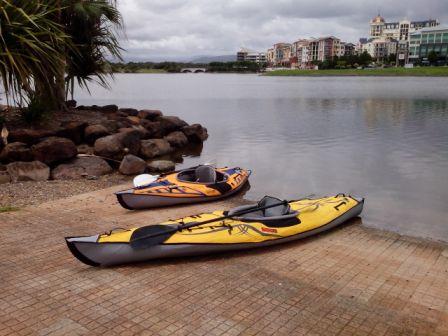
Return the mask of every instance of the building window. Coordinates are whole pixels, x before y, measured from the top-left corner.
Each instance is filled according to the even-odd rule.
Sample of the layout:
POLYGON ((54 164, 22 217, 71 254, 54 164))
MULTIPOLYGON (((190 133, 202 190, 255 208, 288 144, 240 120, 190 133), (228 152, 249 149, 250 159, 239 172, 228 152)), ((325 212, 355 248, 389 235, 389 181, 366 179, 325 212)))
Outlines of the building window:
POLYGON ((447 53, 448 45, 444 44, 443 46, 442 44, 441 52, 441 56, 447 56, 447 53))

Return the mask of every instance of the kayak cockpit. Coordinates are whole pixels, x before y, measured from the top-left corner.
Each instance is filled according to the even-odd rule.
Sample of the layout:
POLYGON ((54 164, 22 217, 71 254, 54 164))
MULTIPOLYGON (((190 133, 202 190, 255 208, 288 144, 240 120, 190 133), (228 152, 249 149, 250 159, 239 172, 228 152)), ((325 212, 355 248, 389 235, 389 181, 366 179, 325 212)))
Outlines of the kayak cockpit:
POLYGON ((298 211, 293 211, 288 203, 281 204, 277 206, 271 207, 264 210, 257 210, 260 208, 266 207, 275 204, 277 204, 282 201, 276 197, 266 196, 256 204, 239 206, 228 211, 228 215, 231 216, 236 214, 235 219, 245 222, 261 222, 267 226, 276 227, 285 227, 300 224, 300 221, 298 217, 299 213, 298 211), (242 215, 236 215, 241 212, 245 213, 242 215), (249 210, 254 207, 254 212, 249 210))
POLYGON ((212 184, 219 183, 227 181, 228 177, 227 175, 221 172, 216 170, 213 166, 202 165, 195 168, 192 168, 180 171, 177 176, 178 181, 193 183, 212 184))

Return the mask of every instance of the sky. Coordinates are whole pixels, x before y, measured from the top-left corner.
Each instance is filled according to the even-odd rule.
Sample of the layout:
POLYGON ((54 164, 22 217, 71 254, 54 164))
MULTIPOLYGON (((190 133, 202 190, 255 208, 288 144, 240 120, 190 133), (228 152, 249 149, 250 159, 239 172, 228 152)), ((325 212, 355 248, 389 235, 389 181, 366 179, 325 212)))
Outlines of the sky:
POLYGON ((374 1, 356 0, 118 0, 118 5, 123 17, 126 35, 121 38, 123 47, 127 50, 123 54, 125 60, 153 61, 170 60, 187 60, 204 55, 227 55, 234 54, 242 47, 263 51, 278 42, 292 42, 298 39, 328 35, 334 35, 348 42, 356 42, 359 38, 368 36, 369 21, 379 13, 388 21, 396 21, 406 18, 412 20, 438 19, 441 24, 448 25, 448 0, 378 0, 374 1))

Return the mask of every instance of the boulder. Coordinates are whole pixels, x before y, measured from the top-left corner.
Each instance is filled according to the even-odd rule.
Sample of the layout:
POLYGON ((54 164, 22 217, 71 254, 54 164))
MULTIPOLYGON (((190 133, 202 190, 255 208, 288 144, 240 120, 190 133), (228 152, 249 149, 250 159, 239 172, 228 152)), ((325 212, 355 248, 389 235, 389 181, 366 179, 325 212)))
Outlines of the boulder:
POLYGON ((78 154, 82 154, 93 155, 94 153, 94 148, 86 144, 82 144, 78 146, 77 145, 78 154))
POLYGON ((108 119, 110 120, 105 120, 100 123, 103 126, 107 129, 110 134, 115 133, 116 133, 119 127, 118 128, 118 123, 116 120, 108 119))
POLYGON ((79 157, 70 162, 59 165, 53 170, 51 174, 53 179, 58 180, 64 180, 79 179, 85 177, 96 177, 111 173, 113 170, 108 163, 104 160, 98 157, 79 157))
POLYGON ((70 139, 71 140, 76 144, 78 144, 82 143, 84 136, 84 131, 88 124, 85 122, 75 121, 71 121, 62 124, 60 129, 56 131, 56 136, 70 139))
POLYGON ((155 119, 155 120, 160 122, 161 123, 161 127, 164 133, 164 134, 168 134, 174 131, 180 130, 184 127, 189 125, 185 122, 185 121, 175 116, 160 116, 155 119))
POLYGON ((118 133, 117 136, 124 147, 128 149, 128 153, 131 154, 137 155, 140 151, 141 141, 140 134, 139 130, 131 129, 130 130, 123 132, 118 133))
POLYGON ((144 173, 147 165, 145 161, 135 155, 129 154, 123 158, 119 167, 120 174, 121 173, 125 175, 134 175, 144 173))
POLYGON ((126 117, 126 118, 132 126, 133 125, 139 125, 140 123, 140 118, 136 116, 130 116, 126 117))
POLYGON ((97 139, 105 136, 110 135, 110 133, 108 129, 103 125, 99 124, 94 124, 96 125, 91 125, 86 127, 84 131, 84 135, 85 141, 89 144, 93 144, 97 139))
POLYGON ((159 110, 150 110, 144 109, 146 110, 141 110, 139 111, 137 116, 142 119, 146 119, 153 120, 163 115, 161 111, 159 110))
POLYGON ((169 143, 169 142, 163 139, 152 139, 148 140, 142 140, 141 142, 141 146, 140 153, 142 157, 147 158, 152 158, 158 156, 165 155, 170 153, 173 152, 173 149, 169 143))
POLYGON ((101 107, 101 111, 105 113, 116 113, 118 110, 118 106, 114 104, 108 104, 110 105, 106 105, 101 107))
POLYGON ((116 116, 120 117, 124 117, 125 118, 129 116, 124 112, 118 111, 116 114, 116 116))
POLYGON ((8 138, 9 142, 21 142, 30 145, 37 143, 43 138, 55 135, 55 132, 50 130, 46 130, 24 129, 19 129, 17 130, 10 130, 8 138))
POLYGON ((6 145, 2 151, 0 155, 0 160, 5 162, 22 161, 33 161, 33 155, 30 148, 24 143, 20 142, 14 142, 6 145))
POLYGON ((125 132, 129 131, 134 130, 138 131, 140 135, 140 139, 146 139, 150 138, 150 132, 140 125, 136 125, 138 126, 134 126, 126 128, 122 128, 118 129, 118 132, 125 132))
POLYGON ((139 111, 137 109, 131 108, 122 108, 118 109, 118 112, 124 113, 125 115, 130 116, 137 116, 139 111))
POLYGON ((162 172, 171 171, 175 169, 175 163, 171 161, 167 160, 156 160, 154 161, 153 161, 148 164, 148 168, 150 172, 162 172))
POLYGON ((127 154, 132 154, 136 155, 139 153, 141 144, 140 143, 140 134, 137 130, 128 130, 115 134, 100 138, 95 141, 94 148, 94 153, 97 155, 116 160, 120 160, 127 154))
POLYGON ((205 141, 208 137, 207 129, 202 126, 199 124, 191 124, 193 125, 185 126, 182 128, 182 132, 186 135, 189 140, 197 143, 205 141))
POLYGON ((163 136, 163 130, 160 122, 153 122, 145 119, 141 119, 140 123, 149 133, 149 137, 154 138, 162 138, 163 136))
POLYGON ((113 134, 115 135, 111 135, 97 139, 94 144, 94 151, 95 155, 96 155, 112 159, 119 160, 125 155, 124 148, 120 140, 117 136, 117 134, 113 134))
POLYGON ((7 171, 9 174, 12 182, 23 181, 44 181, 49 179, 50 173, 50 168, 45 164, 39 161, 33 161, 31 162, 14 162, 7 165, 7 171))
POLYGON ((179 131, 175 131, 167 135, 164 139, 169 142, 170 145, 174 147, 182 147, 188 144, 188 140, 186 136, 183 132, 179 131))
POLYGON ((31 149, 35 159, 49 165, 55 164, 65 160, 69 160, 73 158, 77 155, 77 148, 74 143, 74 142, 68 139, 59 137, 49 137, 35 145, 33 145, 31 149))

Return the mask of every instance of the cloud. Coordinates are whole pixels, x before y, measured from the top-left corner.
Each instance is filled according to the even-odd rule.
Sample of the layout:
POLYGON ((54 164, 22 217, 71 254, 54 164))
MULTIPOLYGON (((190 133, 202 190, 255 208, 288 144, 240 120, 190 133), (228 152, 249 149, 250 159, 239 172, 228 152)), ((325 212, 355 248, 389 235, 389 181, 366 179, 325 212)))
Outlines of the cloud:
POLYGON ((356 42, 358 38, 368 35, 368 21, 380 11, 387 21, 397 21, 404 18, 415 20, 438 19, 443 24, 448 24, 448 0, 406 0, 379 0, 375 1, 355 0, 278 0, 274 1, 262 0, 119 0, 118 4, 124 19, 127 39, 123 39, 122 44, 127 51, 123 54, 127 60, 187 59, 197 55, 212 55, 233 54, 242 46, 264 51, 274 43, 281 41, 291 42, 300 38, 324 35, 335 35, 346 41, 356 42))

